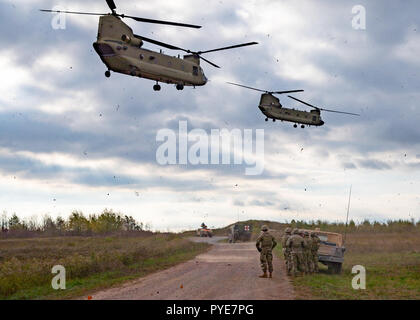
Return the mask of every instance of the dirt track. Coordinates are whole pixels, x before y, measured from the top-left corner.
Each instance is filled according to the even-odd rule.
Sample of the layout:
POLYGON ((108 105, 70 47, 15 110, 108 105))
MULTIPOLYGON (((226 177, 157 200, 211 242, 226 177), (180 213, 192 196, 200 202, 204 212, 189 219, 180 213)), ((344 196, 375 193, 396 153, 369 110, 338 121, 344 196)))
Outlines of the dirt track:
POLYGON ((129 282, 121 287, 113 288, 92 295, 94 300, 108 299, 115 300, 233 300, 279 300, 294 299, 295 295, 291 283, 286 275, 284 266, 278 258, 274 259, 274 272, 273 279, 261 279, 257 277, 261 273, 258 254, 253 243, 230 244, 226 243, 216 243, 221 238, 202 239, 214 244, 210 251, 200 255, 192 260, 163 271, 158 272, 137 280, 129 282))

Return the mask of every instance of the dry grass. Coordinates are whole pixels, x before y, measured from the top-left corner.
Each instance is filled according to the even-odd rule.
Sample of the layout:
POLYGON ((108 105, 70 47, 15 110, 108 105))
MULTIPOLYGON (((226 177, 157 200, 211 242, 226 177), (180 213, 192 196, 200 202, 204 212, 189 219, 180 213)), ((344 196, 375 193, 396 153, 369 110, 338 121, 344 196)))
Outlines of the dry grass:
POLYGON ((371 299, 375 300, 382 299, 392 300, 407 299, 420 299, 420 233, 370 233, 362 232, 347 235, 347 249, 343 266, 343 271, 341 275, 328 275, 323 267, 321 274, 299 277, 293 280, 299 298, 304 299, 371 299), (354 276, 351 272, 354 265, 361 265, 365 267, 367 272, 366 279, 367 290, 354 290, 350 284, 354 276))
POLYGON ((63 265, 66 269, 66 277, 69 284, 76 280, 83 284, 83 279, 111 272, 118 278, 141 273, 145 270, 153 271, 167 264, 171 265, 187 258, 192 258, 191 254, 195 254, 204 251, 207 245, 194 243, 174 235, 154 235, 140 238, 133 237, 125 238, 117 237, 97 238, 87 237, 69 237, 26 239, 12 239, 0 241, 0 299, 15 298, 39 298, 36 288, 45 287, 43 294, 55 294, 50 285, 52 277, 51 270, 54 265, 63 265), (28 294, 19 295, 22 292, 29 292, 28 294))

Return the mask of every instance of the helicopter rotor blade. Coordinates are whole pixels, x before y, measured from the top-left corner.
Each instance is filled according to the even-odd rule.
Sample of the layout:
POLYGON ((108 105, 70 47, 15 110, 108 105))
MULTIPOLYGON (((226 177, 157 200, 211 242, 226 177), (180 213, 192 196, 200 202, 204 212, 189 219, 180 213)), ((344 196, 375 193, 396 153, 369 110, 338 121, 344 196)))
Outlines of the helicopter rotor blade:
POLYGON ((296 90, 284 91, 280 91, 272 92, 264 90, 251 87, 243 85, 230 82, 226 82, 229 84, 241 87, 252 90, 260 92, 262 92, 270 94, 282 94, 291 93, 304 92, 304 90, 296 90))
POLYGON ((111 11, 115 12, 116 8, 116 6, 113 0, 106 0, 106 1, 108 5, 111 10, 111 11))
POLYGON ((304 92, 304 90, 292 90, 288 91, 282 91, 270 92, 273 94, 277 94, 281 95, 282 94, 295 93, 304 92))
POLYGON ((287 96, 290 98, 295 100, 299 102, 315 109, 321 110, 321 108, 315 106, 303 101, 291 96, 287 96))
POLYGON ((206 59, 199 55, 198 55, 200 58, 201 59, 214 67, 218 68, 222 68, 221 67, 206 59))
POLYGON ((134 38, 135 37, 144 41, 147 42, 160 46, 173 50, 178 50, 183 51, 189 54, 192 54, 197 56, 204 61, 213 66, 217 68, 221 67, 212 62, 207 59, 203 58, 198 52, 196 52, 179 47, 169 44, 159 41, 142 36, 134 34, 134 38))
POLYGON ((360 116, 360 114, 351 113, 347 112, 338 111, 334 110, 324 109, 321 108, 320 110, 328 112, 338 113, 340 114, 344 114, 356 116, 360 116))
POLYGON ((233 49, 248 46, 255 45, 259 43, 257 42, 249 42, 251 43, 247 43, 236 45, 220 48, 205 51, 201 51, 197 52, 197 54, 201 54, 213 52, 219 51, 233 49))
POLYGON ((58 13, 74 14, 85 15, 90 15, 99 16, 108 15, 105 13, 94 13, 82 12, 66 11, 54 10, 40 9, 41 12, 58 13))
POLYGON ((130 16, 122 14, 118 14, 117 16, 124 18, 129 18, 139 22, 149 23, 167 25, 183 27, 194 28, 198 29, 202 27, 201 26, 189 24, 173 22, 168 21, 151 19, 138 17, 130 16))
MULTIPOLYGON (((199 29, 201 26, 189 24, 173 22, 161 20, 157 20, 137 17, 124 15, 125 14, 116 14, 114 10, 113 11, 112 15, 123 18, 129 18, 139 22, 158 24, 175 26, 193 28, 199 29)), ((102 16, 109 15, 106 13, 94 13, 82 12, 68 11, 52 10, 48 10, 42 9, 40 11, 44 12, 57 13, 76 14, 83 15, 87 15, 102 16)))
POLYGON ((260 92, 268 93, 268 91, 263 90, 247 86, 243 85, 230 82, 226 82, 229 84, 241 87, 252 90, 260 92))
POLYGON ((134 38, 135 37, 143 41, 147 42, 160 46, 173 50, 179 50, 184 51, 188 53, 190 53, 190 51, 179 47, 175 46, 162 42, 152 39, 142 36, 134 34, 134 38))
POLYGON ((334 110, 327 109, 316 107, 310 104, 298 99, 291 96, 288 96, 288 97, 297 101, 310 107, 314 108, 318 110, 322 110, 323 111, 336 113, 343 114, 351 115, 356 116, 360 116, 360 114, 351 113, 347 112, 345 112, 334 110))

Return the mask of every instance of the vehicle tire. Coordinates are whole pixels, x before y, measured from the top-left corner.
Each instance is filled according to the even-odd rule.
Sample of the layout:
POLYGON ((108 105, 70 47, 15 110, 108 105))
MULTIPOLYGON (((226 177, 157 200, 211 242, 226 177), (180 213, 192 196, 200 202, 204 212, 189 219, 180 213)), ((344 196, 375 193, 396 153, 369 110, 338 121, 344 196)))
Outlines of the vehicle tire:
POLYGON ((111 75, 111 73, 108 69, 105 73, 105 75, 108 79, 111 75))
POLYGON ((330 262, 332 263, 328 263, 328 273, 331 274, 341 274, 342 267, 342 263, 338 263, 330 262))
POLYGON ((335 269, 335 273, 337 274, 341 274, 342 270, 342 263, 336 263, 335 269))

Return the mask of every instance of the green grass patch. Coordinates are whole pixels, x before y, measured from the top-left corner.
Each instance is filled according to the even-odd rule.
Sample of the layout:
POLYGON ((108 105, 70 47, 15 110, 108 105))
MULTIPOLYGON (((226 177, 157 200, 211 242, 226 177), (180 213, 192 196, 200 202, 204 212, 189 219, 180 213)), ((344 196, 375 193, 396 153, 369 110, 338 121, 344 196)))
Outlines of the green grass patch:
MULTIPOLYGON (((316 274, 297 277, 292 279, 298 299, 342 300, 420 300, 420 255, 417 244, 413 242, 410 250, 405 250, 407 240, 403 240, 399 244, 396 236, 391 245, 385 247, 379 244, 384 242, 372 236, 366 235, 362 238, 369 244, 369 251, 362 245, 363 241, 359 241, 359 237, 353 238, 354 242, 349 244, 349 248, 355 248, 351 251, 346 252, 343 267, 342 274, 338 275, 328 274, 326 267, 320 264, 320 273, 316 274), (352 285, 352 279, 357 274, 352 274, 352 267, 360 264, 366 268, 366 290, 353 290, 352 285)), ((274 250, 278 256, 283 259, 280 245, 274 250)))

